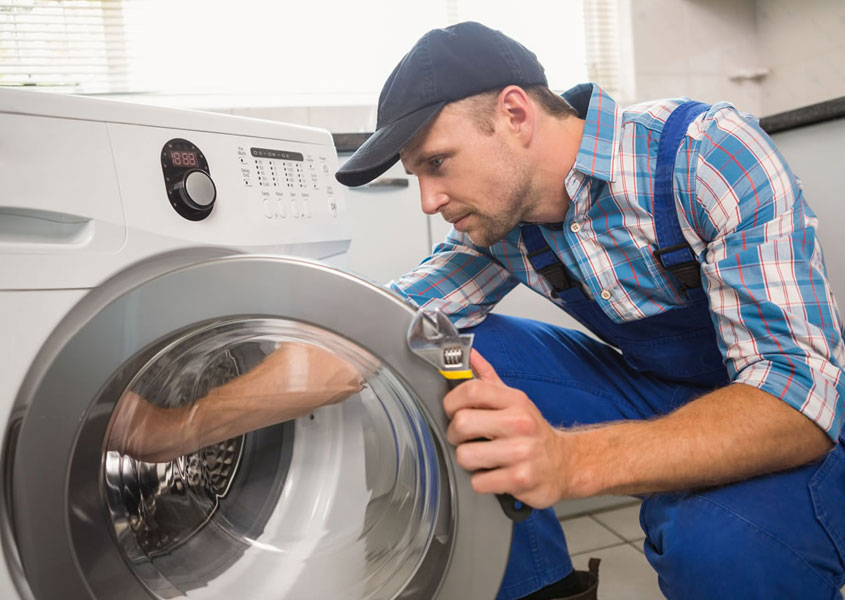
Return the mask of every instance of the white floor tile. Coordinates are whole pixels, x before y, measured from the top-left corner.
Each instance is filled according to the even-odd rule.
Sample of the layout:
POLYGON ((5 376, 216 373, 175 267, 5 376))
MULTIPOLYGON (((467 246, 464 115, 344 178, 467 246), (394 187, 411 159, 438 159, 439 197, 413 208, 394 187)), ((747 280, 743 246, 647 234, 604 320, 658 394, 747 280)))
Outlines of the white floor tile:
POLYGON ((590 514, 596 511, 629 504, 635 499, 628 496, 621 496, 606 495, 580 499, 570 499, 564 500, 554 505, 554 509, 559 519, 570 518, 590 514))
POLYGON ((627 541, 639 540, 645 537, 639 523, 640 502, 634 505, 608 511, 600 512, 591 516, 607 527, 612 531, 627 541))
POLYGON ((639 540, 629 541, 629 545, 639 552, 645 554, 644 546, 645 536, 639 540))
POLYGON ((588 516, 561 521, 564 530, 570 555, 573 555, 601 548, 618 545, 624 541, 616 535, 588 516))
POLYGON ((656 600, 664 598, 659 589, 656 574, 648 563, 644 555, 628 544, 622 545, 595 551, 587 552, 573 557, 574 568, 583 570, 587 569, 589 557, 597 557, 601 559, 599 570, 599 587, 598 596, 599 600, 656 600))

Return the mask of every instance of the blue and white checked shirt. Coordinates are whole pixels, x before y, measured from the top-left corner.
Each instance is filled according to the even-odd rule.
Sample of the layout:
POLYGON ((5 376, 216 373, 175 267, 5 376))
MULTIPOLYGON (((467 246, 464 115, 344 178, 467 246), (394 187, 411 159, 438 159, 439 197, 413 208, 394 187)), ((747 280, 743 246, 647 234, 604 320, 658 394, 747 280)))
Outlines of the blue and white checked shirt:
MULTIPOLYGON (((732 380, 763 389, 795 407, 825 430, 834 441, 842 428, 845 352, 842 321, 829 284, 816 231, 817 219, 805 201, 799 182, 756 121, 727 103, 718 103, 691 124, 679 149, 674 170, 674 187, 682 233, 698 257, 720 348, 732 380)), ((596 84, 581 84, 563 94, 586 122, 575 165, 564 181, 572 202, 563 223, 541 227, 552 249, 603 311, 616 323, 636 320, 663 312, 685 302, 677 280, 660 266, 653 253, 657 243, 653 216, 652 186, 659 138, 666 118, 685 98, 642 103, 623 110, 596 84)), ((453 230, 415 270, 389 285, 418 306, 443 310, 461 327, 478 324, 500 299, 520 282, 561 305, 544 279, 530 266, 518 227, 490 248, 475 246, 466 235, 453 230)))

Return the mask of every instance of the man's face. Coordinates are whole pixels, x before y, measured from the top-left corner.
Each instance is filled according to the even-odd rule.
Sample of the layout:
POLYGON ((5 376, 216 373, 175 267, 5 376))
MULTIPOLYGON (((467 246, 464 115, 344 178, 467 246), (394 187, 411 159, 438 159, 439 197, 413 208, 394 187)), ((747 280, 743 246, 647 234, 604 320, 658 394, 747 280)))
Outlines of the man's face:
POLYGON ((496 126, 492 134, 486 132, 457 104, 448 104, 430 125, 413 139, 399 154, 407 171, 418 176, 423 211, 428 214, 439 213, 459 231, 467 233, 472 241, 479 246, 490 246, 504 238, 532 208, 537 199, 531 183, 530 169, 527 160, 517 149, 501 126, 496 126))

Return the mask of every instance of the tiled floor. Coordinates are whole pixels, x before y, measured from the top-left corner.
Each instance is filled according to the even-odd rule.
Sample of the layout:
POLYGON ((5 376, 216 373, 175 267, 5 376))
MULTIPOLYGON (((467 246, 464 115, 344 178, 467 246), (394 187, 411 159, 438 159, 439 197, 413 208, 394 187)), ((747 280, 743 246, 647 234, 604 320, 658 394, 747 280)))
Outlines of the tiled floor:
MULTIPOLYGON (((658 600, 664 598, 659 589, 656 574, 648 563, 643 551, 644 535, 639 525, 639 514, 640 502, 632 499, 630 503, 620 506, 599 507, 586 514, 561 518, 571 556, 576 569, 586 570, 589 558, 596 557, 601 558, 598 600, 658 600)), ((607 504, 620 501, 607 498, 602 500, 607 504)), ((845 586, 841 591, 845 596, 845 586)))
POLYGON ((639 526, 639 501, 632 500, 630 504, 596 510, 586 515, 565 518, 561 521, 565 531, 569 548, 575 568, 586 569, 589 558, 596 557, 601 558, 599 594, 599 600, 655 600, 663 598, 657 583, 657 576, 646 560, 642 547, 644 536, 639 526))

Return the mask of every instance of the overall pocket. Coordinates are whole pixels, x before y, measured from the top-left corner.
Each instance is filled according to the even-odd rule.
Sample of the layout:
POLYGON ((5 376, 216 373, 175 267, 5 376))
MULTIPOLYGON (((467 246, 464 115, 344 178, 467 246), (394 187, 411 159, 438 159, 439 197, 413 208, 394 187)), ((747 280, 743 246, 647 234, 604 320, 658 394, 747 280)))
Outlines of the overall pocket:
POLYGON ((809 484, 809 489, 816 517, 823 527, 833 542, 839 555, 840 562, 845 566, 845 449, 840 441, 835 448, 831 451, 811 478, 809 484))

